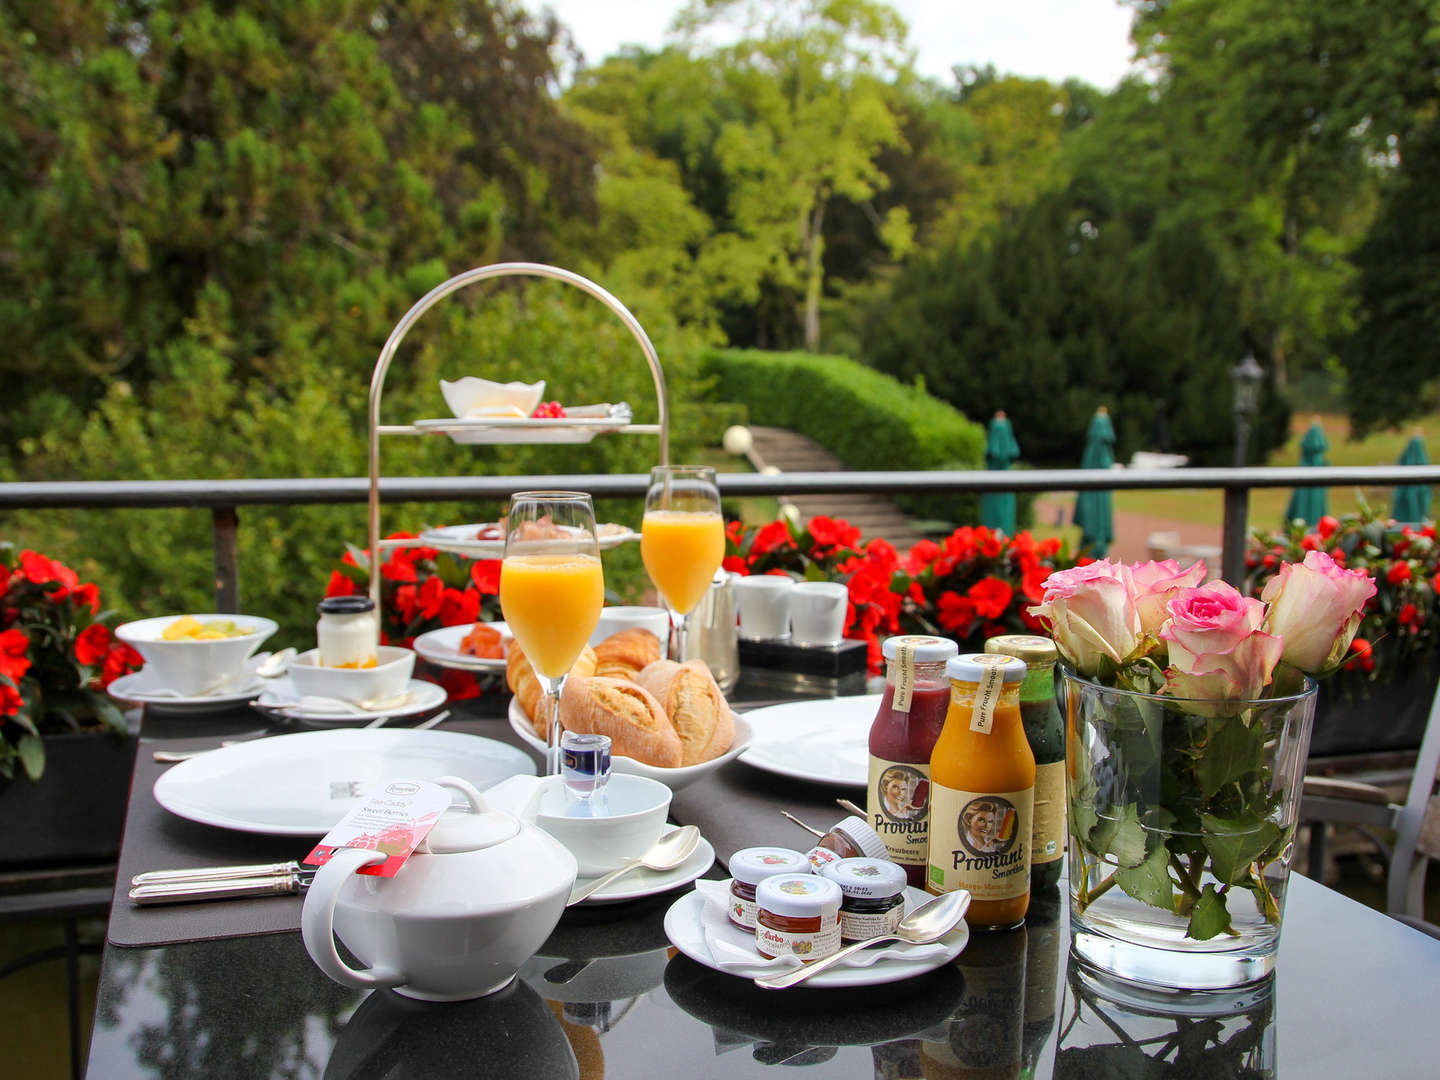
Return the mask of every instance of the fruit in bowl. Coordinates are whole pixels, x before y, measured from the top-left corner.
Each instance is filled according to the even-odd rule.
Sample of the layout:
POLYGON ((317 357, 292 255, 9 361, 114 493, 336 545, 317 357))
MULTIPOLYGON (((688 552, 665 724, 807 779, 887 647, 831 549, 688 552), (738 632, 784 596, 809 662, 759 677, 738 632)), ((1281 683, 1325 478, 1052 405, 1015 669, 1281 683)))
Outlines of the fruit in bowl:
POLYGON ((141 653, 153 687, 172 690, 184 696, 195 696, 236 684, 244 676, 246 660, 279 628, 274 621, 262 617, 217 613, 200 613, 157 617, 124 623, 116 628, 115 637, 141 653))
POLYGON ((300 654, 290 661, 287 671, 296 689, 301 695, 334 698, 358 704, 381 701, 399 696, 405 693, 413 671, 415 654, 412 650, 395 646, 379 646, 376 651, 376 665, 369 667, 333 667, 320 665, 318 648, 300 654))

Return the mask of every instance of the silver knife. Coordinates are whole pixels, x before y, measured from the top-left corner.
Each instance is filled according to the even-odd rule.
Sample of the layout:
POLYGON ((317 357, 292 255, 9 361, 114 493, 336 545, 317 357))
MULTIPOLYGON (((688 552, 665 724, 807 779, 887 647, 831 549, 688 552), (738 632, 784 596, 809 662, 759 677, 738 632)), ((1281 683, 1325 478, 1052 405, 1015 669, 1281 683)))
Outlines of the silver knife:
POLYGON ((129 900, 138 905, 149 905, 279 895, 292 895, 307 889, 314 872, 304 871, 288 871, 261 876, 185 881, 173 881, 166 883, 137 885, 128 892, 129 900))
MULTIPOLYGON (((153 871, 137 874, 131 880, 132 886, 209 881, 297 874, 303 873, 299 862, 291 860, 283 863, 202 867, 153 871)), ((304 872, 313 876, 313 869, 304 872)))

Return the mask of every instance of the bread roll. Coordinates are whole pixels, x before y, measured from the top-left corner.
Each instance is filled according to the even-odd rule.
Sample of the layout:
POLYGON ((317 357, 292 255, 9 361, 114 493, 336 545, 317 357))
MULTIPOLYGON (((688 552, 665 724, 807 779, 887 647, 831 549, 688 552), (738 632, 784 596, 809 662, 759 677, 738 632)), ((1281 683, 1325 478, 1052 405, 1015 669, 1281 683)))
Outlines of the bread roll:
POLYGON ((626 756, 653 766, 669 768, 682 765, 682 751, 680 738, 658 701, 638 684, 624 679, 572 675, 567 679, 561 700, 562 721, 566 730, 610 736, 612 755, 626 756))
MULTIPOLYGON (((509 644, 506 667, 506 681, 538 735, 543 739, 547 736, 550 705, 545 690, 545 683, 535 671, 518 642, 512 639, 509 644)), ((587 644, 570 670, 570 676, 580 675, 587 677, 594 674, 596 663, 595 651, 587 644)))
POLYGON ((694 659, 681 664, 670 660, 658 660, 644 668, 635 679, 660 702, 676 731, 682 745, 682 763, 687 766, 710 760, 726 752, 734 741, 734 727, 732 713, 704 660, 694 659))
POLYGON ((597 676, 629 679, 633 681, 640 670, 661 657, 660 641, 652 632, 642 627, 633 627, 613 634, 595 646, 597 664, 595 672, 597 676))

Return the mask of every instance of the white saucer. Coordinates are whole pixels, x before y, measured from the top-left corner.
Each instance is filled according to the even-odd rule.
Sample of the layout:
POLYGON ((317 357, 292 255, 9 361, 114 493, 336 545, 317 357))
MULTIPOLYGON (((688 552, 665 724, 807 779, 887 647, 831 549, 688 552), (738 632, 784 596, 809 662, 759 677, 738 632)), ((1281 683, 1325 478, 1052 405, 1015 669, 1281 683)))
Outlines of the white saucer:
MULTIPOLYGON (((416 637, 412 644, 414 651, 422 658, 443 667, 469 671, 502 672, 506 669, 506 658, 483 658, 460 652, 459 645, 471 630, 474 624, 462 624, 434 630, 416 637)), ((505 622, 495 621, 487 624, 501 633, 502 649, 512 637, 505 622)))
MULTIPOLYGON (((694 852, 680 866, 668 871, 655 871, 642 867, 627 874, 583 900, 577 906, 612 904, 655 895, 689 884, 709 870, 715 859, 714 847, 702 835, 694 852)), ((579 890, 595 878, 577 878, 573 892, 579 890)), ((665 835, 681 827, 667 825, 665 835)))
POLYGON ((385 710, 348 713, 310 710, 295 707, 301 696, 287 675, 271 680, 254 703, 262 711, 278 714, 287 718, 341 725, 373 720, 382 717, 390 718, 410 716, 437 708, 446 702, 448 695, 444 688, 427 680, 411 679, 407 684, 408 701, 385 710))
MULTIPOLYGON (((945 950, 924 958, 914 959, 882 955, 867 967, 837 966, 820 972, 808 979, 804 985, 814 988, 858 987, 896 982, 932 971, 953 960, 969 944, 969 925, 963 921, 942 940, 945 950)), ((750 977, 720 967, 709 952, 702 918, 707 900, 698 892, 693 890, 680 898, 668 909, 664 921, 664 929, 672 944, 689 958, 713 970, 750 981, 750 977)), ((730 924, 726 931, 737 946, 753 945, 753 936, 730 924)), ((907 911, 932 898, 919 890, 907 888, 907 911)))
POLYGON ((164 692, 164 687, 155 685, 155 677, 146 668, 114 679, 105 690, 110 697, 125 704, 142 704, 154 712, 170 711, 191 713, 224 710, 249 701, 263 690, 266 681, 253 673, 261 662, 270 656, 270 652, 260 652, 248 658, 245 665, 246 678, 236 685, 202 695, 184 696, 164 692))

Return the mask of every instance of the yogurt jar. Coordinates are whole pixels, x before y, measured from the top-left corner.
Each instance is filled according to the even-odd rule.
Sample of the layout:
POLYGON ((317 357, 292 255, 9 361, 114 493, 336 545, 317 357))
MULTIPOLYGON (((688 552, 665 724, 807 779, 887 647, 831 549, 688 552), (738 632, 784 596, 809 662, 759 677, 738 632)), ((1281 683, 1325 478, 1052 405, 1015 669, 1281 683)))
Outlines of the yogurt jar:
POLYGON ((728 868, 732 876, 728 914, 731 923, 743 929, 753 931, 756 925, 757 907, 756 899, 758 884, 775 875, 791 875, 808 873, 811 867, 805 856, 794 850, 775 847, 752 847, 735 852, 729 860, 728 868))
POLYGON ((379 625, 374 601, 367 596, 326 597, 318 606, 320 617, 316 629, 319 666, 339 668, 368 668, 377 666, 377 649, 379 637, 379 625))

